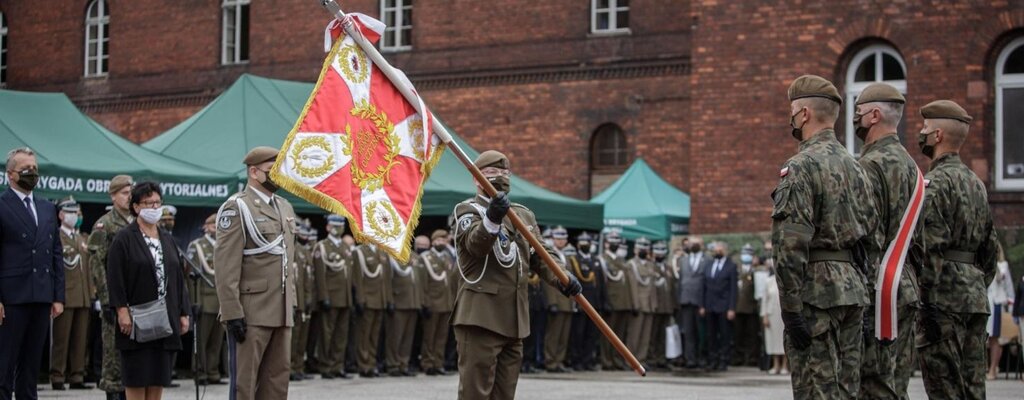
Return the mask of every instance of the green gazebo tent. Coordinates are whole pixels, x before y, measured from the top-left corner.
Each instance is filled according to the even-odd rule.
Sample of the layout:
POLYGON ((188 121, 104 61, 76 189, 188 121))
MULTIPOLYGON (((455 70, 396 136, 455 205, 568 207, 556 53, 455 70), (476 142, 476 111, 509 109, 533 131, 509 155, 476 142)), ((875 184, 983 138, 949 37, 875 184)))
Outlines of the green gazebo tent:
POLYGON ((624 238, 633 239, 643 236, 653 239, 668 239, 673 235, 687 234, 690 215, 690 197, 664 180, 641 159, 637 159, 621 177, 605 190, 591 200, 591 202, 604 205, 604 222, 607 227, 621 228, 624 238))
MULTIPOLYGON (((248 149, 262 145, 280 147, 297 119, 314 86, 310 83, 278 80, 243 74, 234 84, 203 109, 180 124, 142 145, 167 156, 222 172, 235 175, 240 182, 246 180, 246 171, 240 160, 248 149)), ((558 224, 576 228, 597 229, 601 227, 601 205, 574 199, 546 190, 520 178, 513 177, 512 200, 532 208, 542 224, 558 224)), ((448 216, 457 203, 474 195, 475 191, 471 176, 451 154, 443 156, 424 188, 422 216, 448 216)), ((293 204, 301 212, 316 212, 319 208, 292 197, 293 204)), ((456 139, 471 158, 478 154, 456 136, 456 139)))
MULTIPOLYGON (((137 145, 106 129, 79 111, 63 93, 43 93, 0 90, 0 147, 4 152, 17 147, 28 147, 35 151, 41 177, 35 192, 42 196, 54 199, 71 195, 81 202, 109 204, 110 198, 107 189, 111 178, 118 174, 131 174, 137 181, 151 179, 161 183, 166 202, 184 206, 205 205, 222 202, 237 189, 237 180, 232 176, 166 157, 137 145)), ((0 186, 7 187, 6 173, 0 180, 0 186)))

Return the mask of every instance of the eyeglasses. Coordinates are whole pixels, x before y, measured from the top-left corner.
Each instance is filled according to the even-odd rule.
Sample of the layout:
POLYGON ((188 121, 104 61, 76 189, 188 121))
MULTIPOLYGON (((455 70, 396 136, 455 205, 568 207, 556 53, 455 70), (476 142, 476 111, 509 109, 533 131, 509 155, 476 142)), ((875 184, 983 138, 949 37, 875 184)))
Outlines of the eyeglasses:
POLYGON ((146 208, 157 208, 163 205, 161 200, 154 200, 152 201, 147 201, 139 202, 138 204, 143 207, 146 208))
POLYGON ((510 170, 501 168, 491 167, 487 167, 483 169, 482 168, 481 173, 485 176, 489 177, 500 176, 510 176, 511 174, 510 170))

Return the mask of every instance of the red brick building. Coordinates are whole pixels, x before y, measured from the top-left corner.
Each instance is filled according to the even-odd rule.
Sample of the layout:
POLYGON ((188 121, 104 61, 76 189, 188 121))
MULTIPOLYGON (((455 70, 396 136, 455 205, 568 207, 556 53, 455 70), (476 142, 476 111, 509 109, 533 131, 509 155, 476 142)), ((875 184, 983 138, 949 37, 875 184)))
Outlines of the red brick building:
MULTIPOLYGON (((867 82, 885 80, 904 90, 909 100, 902 135, 912 154, 927 168, 915 142, 921 123, 917 108, 935 99, 950 98, 962 104, 975 118, 963 159, 987 183, 999 226, 1024 226, 1024 36, 1024 3, 996 0, 981 6, 965 1, 920 5, 913 1, 887 5, 869 1, 784 1, 771 5, 753 1, 693 0, 579 0, 573 1, 343 0, 343 8, 381 18, 392 27, 381 46, 388 58, 411 77, 434 111, 476 148, 497 148, 511 155, 516 172, 548 188, 580 199, 593 196, 637 157, 645 158, 664 178, 692 195, 691 231, 709 233, 765 231, 769 228, 770 196, 780 166, 797 148, 789 135, 786 87, 798 75, 811 72, 833 80, 850 101, 867 82)), ((42 4, 23 0, 2 0, 3 85, 15 90, 62 91, 102 124, 136 141, 144 141, 189 117, 245 72, 274 78, 315 81, 323 59, 322 36, 329 17, 314 0, 58 0, 42 4)), ((858 148, 843 122, 839 128, 840 140, 858 148)))

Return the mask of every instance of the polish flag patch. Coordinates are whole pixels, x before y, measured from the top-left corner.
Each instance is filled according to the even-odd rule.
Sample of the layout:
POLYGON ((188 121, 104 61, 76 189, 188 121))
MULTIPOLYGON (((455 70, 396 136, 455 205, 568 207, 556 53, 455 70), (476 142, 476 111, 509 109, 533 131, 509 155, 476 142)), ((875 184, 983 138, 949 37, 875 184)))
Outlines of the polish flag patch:
POLYGON ((779 173, 780 179, 781 177, 785 177, 788 175, 789 171, 789 167, 785 167, 781 169, 779 173))

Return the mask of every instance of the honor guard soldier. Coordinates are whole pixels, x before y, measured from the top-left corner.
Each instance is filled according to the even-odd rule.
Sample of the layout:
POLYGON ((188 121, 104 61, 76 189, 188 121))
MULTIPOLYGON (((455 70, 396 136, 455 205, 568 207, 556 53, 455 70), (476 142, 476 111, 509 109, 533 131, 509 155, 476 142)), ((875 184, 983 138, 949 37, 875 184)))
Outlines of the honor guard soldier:
POLYGON ((568 297, 580 293, 581 287, 571 274, 569 285, 563 287, 536 252, 543 250, 558 260, 557 252, 549 246, 539 249, 532 248, 524 235, 535 235, 539 230, 533 213, 524 206, 510 203, 508 196, 511 174, 509 160, 501 153, 492 150, 481 153, 474 163, 498 192, 493 199, 481 194, 456 205, 454 213, 456 246, 459 273, 464 282, 457 298, 452 320, 458 345, 460 382, 458 398, 464 400, 487 399, 513 399, 523 357, 523 340, 530 332, 527 285, 528 271, 533 270, 548 284, 562 288, 562 294, 568 297), (529 232, 517 232, 506 215, 511 209, 529 228, 529 232))
POLYGON ((111 210, 102 216, 95 222, 88 241, 90 271, 102 309, 103 323, 101 329, 102 346, 103 350, 102 358, 101 377, 97 387, 107 393, 107 399, 124 399, 124 387, 122 382, 120 354, 115 346, 116 320, 113 309, 109 307, 106 274, 107 253, 116 233, 131 223, 134 219, 128 210, 133 182, 131 176, 119 175, 112 178, 108 190, 113 204, 111 210))
MULTIPOLYGON (((572 316, 576 309, 576 303, 570 298, 560 295, 556 287, 549 285, 544 287, 548 313, 544 343, 544 365, 546 370, 551 373, 572 372, 565 364, 568 348, 572 316)), ((568 242, 568 233, 565 228, 559 226, 551 230, 552 238, 556 252, 566 274, 573 274, 568 268, 577 263, 575 254, 571 256, 565 253, 575 253, 575 249, 568 242)))
POLYGON ((203 228, 204 235, 189 244, 187 254, 191 267, 192 284, 190 288, 192 295, 192 304, 198 307, 198 348, 196 352, 197 357, 192 361, 195 363, 196 381, 200 383, 221 384, 220 367, 222 345, 224 341, 224 328, 217 318, 220 308, 217 292, 214 253, 217 241, 215 236, 217 230, 216 226, 217 222, 216 214, 212 214, 205 221, 203 228))
POLYGON ((668 368, 668 361, 665 356, 665 332, 674 313, 676 301, 675 296, 675 286, 676 280, 673 269, 668 263, 668 247, 666 241, 657 241, 652 244, 652 254, 654 258, 654 262, 656 277, 654 281, 655 301, 650 340, 649 365, 664 370, 668 368))
POLYGON ((742 247, 740 257, 740 265, 738 273, 736 308, 735 312, 734 329, 736 364, 743 366, 757 366, 761 353, 761 319, 759 315, 760 308, 755 295, 754 275, 757 270, 753 265, 754 249, 749 243, 742 247))
POLYGON ((638 360, 647 360, 649 349, 653 319, 653 314, 656 302, 655 282, 657 278, 654 264, 649 260, 651 243, 649 239, 642 237, 637 239, 634 245, 634 257, 626 263, 626 277, 633 302, 633 314, 630 319, 626 337, 627 346, 633 351, 638 360))
POLYGON ((422 261, 419 255, 413 250, 407 263, 403 264, 393 258, 389 257, 389 262, 392 274, 391 286, 394 308, 386 318, 385 359, 385 364, 390 376, 415 376, 409 369, 409 362, 417 321, 423 306, 422 289, 419 283, 420 277, 416 270, 421 268, 422 261))
POLYGON ((229 397, 241 399, 286 399, 289 382, 289 365, 291 334, 296 303, 294 275, 290 273, 295 245, 293 226, 296 217, 292 207, 288 201, 274 194, 279 187, 270 179, 270 171, 279 153, 277 149, 269 147, 256 147, 245 156, 244 163, 247 167, 248 179, 245 189, 231 196, 218 211, 215 260, 218 276, 216 281, 222 321, 227 325, 232 388, 229 397))
MULTIPOLYGON (((600 307, 605 303, 603 292, 603 277, 596 253, 593 238, 590 234, 583 232, 578 236, 576 245, 577 255, 570 268, 582 287, 582 294, 594 305, 600 307)), ((570 361, 574 369, 594 371, 598 370, 598 363, 596 355, 597 345, 602 339, 597 327, 586 314, 577 312, 573 316, 572 325, 570 335, 570 361)))
POLYGON ((448 324, 454 304, 454 296, 451 288, 455 283, 456 278, 451 271, 451 259, 447 253, 448 232, 439 228, 431 234, 431 248, 422 254, 424 278, 424 316, 421 352, 421 367, 428 376, 447 375, 444 366, 444 352, 449 330, 448 324))
POLYGON ((360 376, 366 378, 378 377, 380 373, 377 368, 378 349, 380 334, 385 312, 393 314, 394 308, 391 281, 392 268, 389 255, 382 249, 372 243, 357 246, 354 252, 353 260, 359 271, 354 271, 355 279, 355 311, 358 319, 355 325, 357 330, 356 357, 360 376))
POLYGON ((327 238, 317 243, 312 257, 316 272, 319 309, 321 314, 321 333, 320 360, 323 364, 321 374, 324 379, 349 378, 344 369, 345 353, 349 337, 349 324, 352 301, 352 284, 353 272, 352 247, 342 240, 347 222, 341 215, 332 214, 327 217, 327 238))
POLYGON ((793 367, 791 379, 795 398, 857 398, 860 387, 859 371, 862 345, 862 312, 866 302, 865 271, 868 261, 865 249, 872 242, 877 220, 869 182, 860 166, 836 138, 834 128, 842 100, 833 84, 819 76, 805 75, 796 79, 789 88, 788 97, 791 103, 790 121, 794 138, 800 141, 799 152, 788 160, 780 172, 780 180, 773 194, 773 239, 782 312, 786 336, 786 353, 793 367))
POLYGON ((55 390, 63 390, 65 383, 69 383, 71 389, 90 389, 84 382, 91 303, 96 294, 89 271, 87 238, 78 231, 75 226, 81 213, 79 205, 72 196, 58 202, 60 225, 60 237, 63 249, 63 262, 65 282, 65 295, 64 312, 53 320, 50 372, 51 384, 55 390))
POLYGON ((313 244, 315 240, 309 219, 305 219, 299 224, 297 236, 296 259, 293 263, 296 289, 296 312, 294 325, 292 328, 290 381, 299 381, 305 379, 305 352, 309 335, 309 323, 311 310, 316 301, 316 292, 314 286, 315 273, 313 258, 313 244))
MULTIPOLYGON (((608 325, 619 338, 627 338, 627 331, 629 327, 630 321, 634 314, 639 315, 634 306, 634 301, 629 279, 626 274, 630 273, 625 262, 625 258, 618 255, 622 245, 621 235, 616 231, 610 231, 606 234, 604 242, 606 247, 599 258, 605 281, 605 289, 606 309, 609 313, 608 325)), ((601 341, 601 352, 603 370, 623 370, 627 368, 614 347, 606 339, 601 341)))
POLYGON ((922 306, 918 327, 917 343, 926 393, 931 398, 984 399, 986 367, 986 321, 990 312, 987 295, 987 286, 994 278, 996 269, 997 243, 985 184, 962 162, 959 153, 968 136, 971 118, 961 106, 949 100, 940 100, 928 104, 919 110, 925 122, 918 139, 922 153, 932 161, 925 179, 925 201, 921 218, 924 228, 917 257, 922 260, 919 276, 922 306))

